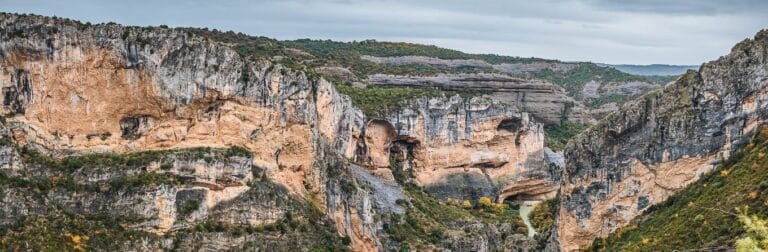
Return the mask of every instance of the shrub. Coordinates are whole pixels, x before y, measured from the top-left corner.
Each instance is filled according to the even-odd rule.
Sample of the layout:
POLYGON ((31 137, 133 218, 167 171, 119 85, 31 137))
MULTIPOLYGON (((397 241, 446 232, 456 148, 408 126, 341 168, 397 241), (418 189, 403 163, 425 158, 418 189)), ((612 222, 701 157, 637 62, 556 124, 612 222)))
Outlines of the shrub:
POLYGON ((185 202, 184 202, 179 211, 181 215, 187 215, 199 209, 200 205, 200 202, 197 200, 189 200, 185 202))
POLYGON ((225 156, 228 157, 238 156, 243 157, 252 157, 252 154, 249 149, 239 146, 234 146, 227 149, 225 156))
POLYGON ((462 203, 462 207, 465 209, 471 209, 473 207, 472 203, 468 200, 464 200, 462 203))
POLYGON ((545 127, 546 146, 555 151, 562 150, 568 142, 571 139, 588 128, 590 125, 582 124, 563 124, 561 125, 549 126, 545 127))
POLYGON ((490 198, 486 197, 480 197, 478 200, 478 205, 484 208, 488 209, 492 207, 493 205, 493 203, 490 198))

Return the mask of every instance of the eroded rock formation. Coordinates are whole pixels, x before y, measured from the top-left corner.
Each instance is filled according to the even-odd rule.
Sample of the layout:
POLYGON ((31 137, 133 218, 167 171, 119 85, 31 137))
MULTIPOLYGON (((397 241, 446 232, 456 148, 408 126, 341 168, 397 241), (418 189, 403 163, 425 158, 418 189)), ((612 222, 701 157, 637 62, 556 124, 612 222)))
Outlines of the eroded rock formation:
POLYGON ((537 122, 552 125, 564 122, 573 123, 588 123, 593 120, 588 111, 581 103, 577 103, 571 98, 559 87, 543 80, 518 78, 505 75, 479 73, 481 74, 442 74, 434 76, 402 76, 378 74, 370 76, 368 80, 371 84, 385 86, 432 88, 455 91, 470 91, 485 93, 494 100, 512 105, 511 109, 530 114, 537 122))
MULTIPOLYGON (((3 100, 3 113, 8 115, 2 134, 11 144, 1 149, 3 171, 14 178, 55 180, 60 176, 75 176, 77 185, 100 185, 116 179, 150 176, 173 177, 173 183, 139 185, 141 191, 87 191, 78 195, 57 189, 42 196, 15 188, 2 201, 15 204, 2 209, 15 214, 0 219, 9 223, 43 208, 46 201, 78 206, 68 209, 83 216, 100 216, 108 210, 128 207, 125 213, 142 221, 124 229, 162 234, 190 228, 205 229, 211 220, 217 227, 287 225, 281 221, 314 222, 309 236, 291 236, 298 246, 309 247, 314 239, 323 241, 327 231, 346 239, 354 251, 388 250, 399 243, 385 240, 383 215, 404 213, 398 201, 407 199, 390 168, 395 160, 397 168, 410 172, 414 181, 440 197, 464 198, 491 197, 521 181, 553 179, 532 174, 545 173, 542 126, 534 122, 524 110, 484 98, 465 99, 458 96, 415 100, 407 108, 383 118, 369 119, 353 106, 348 97, 338 94, 331 83, 262 59, 250 58, 227 45, 181 29, 125 27, 113 24, 88 25, 68 20, 25 15, 0 14, 0 83, 3 100), (174 150, 183 151, 205 146, 202 156, 166 156, 161 162, 127 164, 121 175, 101 174, 79 178, 79 173, 92 170, 113 172, 114 167, 78 166, 80 170, 48 174, 46 163, 20 162, 19 151, 60 158, 99 153, 118 155, 174 150), (367 169, 348 165, 349 160, 359 160, 367 169), (323 215, 318 217, 310 209, 318 209, 323 215), (29 202, 29 197, 44 201, 29 202)), ((276 237, 252 235, 243 236, 200 232, 177 237, 175 241, 165 235, 123 244, 127 250, 186 249, 241 249, 255 243, 286 248, 291 245, 276 237)), ((461 231, 451 235, 457 238, 443 247, 482 249, 503 247, 512 226, 508 223, 499 227, 474 222, 481 233, 470 240, 461 231)), ((514 237, 520 244, 532 242, 523 237, 514 237)), ((556 190, 556 184, 549 183, 549 192, 556 190)), ((60 214, 42 211, 40 216, 60 214)))
POLYGON ((768 117, 768 31, 762 31, 751 40, 746 40, 736 45, 729 55, 702 65, 698 72, 690 71, 673 84, 660 91, 648 94, 626 105, 618 112, 612 114, 571 142, 565 150, 566 169, 564 173, 558 229, 560 247, 565 251, 575 251, 581 246, 589 244, 596 236, 603 236, 626 224, 650 205, 661 202, 714 167, 720 158, 726 158, 740 147, 768 117))
POLYGON ((514 107, 484 98, 463 99, 458 96, 448 98, 423 98, 412 102, 409 108, 387 116, 384 120, 375 119, 368 122, 365 132, 365 153, 360 158, 375 172, 385 177, 391 177, 390 163, 399 163, 404 172, 412 174, 416 183, 425 187, 430 192, 442 199, 470 199, 475 200, 480 197, 494 197, 507 187, 514 186, 531 179, 539 180, 546 187, 533 190, 538 194, 553 193, 557 188, 547 170, 548 168, 544 158, 544 139, 542 126, 532 121, 526 113, 520 112, 514 107))

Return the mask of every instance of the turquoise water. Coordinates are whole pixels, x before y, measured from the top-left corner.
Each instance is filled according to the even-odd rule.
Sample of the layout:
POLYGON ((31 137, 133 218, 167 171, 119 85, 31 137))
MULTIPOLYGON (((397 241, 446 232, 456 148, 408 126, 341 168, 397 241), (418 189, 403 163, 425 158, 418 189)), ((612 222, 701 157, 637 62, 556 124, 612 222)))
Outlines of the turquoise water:
POLYGON ((530 222, 529 217, 529 216, 531 212, 534 207, 533 205, 522 204, 520 207, 519 212, 520 215, 528 229, 528 235, 529 237, 533 237, 536 233, 530 222))

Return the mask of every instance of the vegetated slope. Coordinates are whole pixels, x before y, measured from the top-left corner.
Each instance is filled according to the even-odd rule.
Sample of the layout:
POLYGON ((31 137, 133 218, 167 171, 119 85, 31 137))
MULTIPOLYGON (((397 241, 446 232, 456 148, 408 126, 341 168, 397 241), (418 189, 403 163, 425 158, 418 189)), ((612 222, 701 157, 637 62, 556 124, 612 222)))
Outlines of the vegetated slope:
POLYGON ((672 65, 660 64, 642 65, 622 64, 614 65, 604 64, 604 66, 609 66, 626 73, 638 75, 649 76, 663 76, 680 75, 684 73, 688 70, 696 70, 698 67, 698 65, 672 65))
POLYGON ((768 217, 768 127, 764 127, 748 146, 722 163, 717 169, 705 175, 698 181, 664 202, 651 207, 628 226, 618 230, 605 239, 596 239, 591 249, 598 251, 666 251, 696 249, 714 249, 733 248, 736 239, 744 232, 735 214, 735 208, 749 206, 749 214, 755 214, 763 218, 768 217))
POLYGON ((729 54, 702 65, 699 72, 690 71, 662 90, 652 92, 623 106, 620 111, 607 116, 597 124, 570 140, 564 151, 565 164, 560 194, 561 202, 558 226, 558 232, 561 250, 571 251, 592 243, 595 237, 604 237, 616 230, 627 225, 649 207, 663 202, 699 179, 699 175, 716 168, 721 157, 742 149, 768 117, 768 92, 766 50, 768 46, 768 31, 757 32, 753 39, 747 39, 735 45, 729 54))
POLYGON ((173 250, 191 250, 200 246, 210 246, 210 236, 223 241, 244 240, 245 247, 238 247, 237 242, 231 243, 232 249, 249 248, 287 250, 298 247, 322 251, 346 249, 350 239, 338 236, 332 222, 311 204, 290 194, 285 188, 269 180, 262 169, 249 164, 252 155, 248 150, 238 147, 223 149, 200 147, 196 148, 122 153, 89 154, 56 159, 10 143, 8 135, 4 135, 0 141, 4 164, 14 167, 26 167, 18 170, 10 169, 0 170, 0 212, 3 216, 0 226, 0 250, 69 251, 102 250, 126 250, 130 251, 149 250, 155 246, 173 250), (247 182, 250 187, 243 195, 216 208, 209 208, 199 189, 192 186, 203 184, 189 167, 190 163, 202 166, 226 163, 228 170, 240 163, 242 171, 252 173, 260 178, 247 182), (243 206, 262 209, 264 214, 272 214, 278 221, 261 225, 236 224, 229 222, 231 217, 242 213, 243 206), (177 212, 179 221, 187 224, 163 235, 152 230, 157 224, 152 217, 155 211, 177 212), (176 202, 168 205, 172 210, 154 208, 153 202, 164 202, 167 192, 175 192, 176 202), (275 214, 274 209, 285 209, 284 215, 275 214), (209 217, 201 218, 207 212, 209 217))

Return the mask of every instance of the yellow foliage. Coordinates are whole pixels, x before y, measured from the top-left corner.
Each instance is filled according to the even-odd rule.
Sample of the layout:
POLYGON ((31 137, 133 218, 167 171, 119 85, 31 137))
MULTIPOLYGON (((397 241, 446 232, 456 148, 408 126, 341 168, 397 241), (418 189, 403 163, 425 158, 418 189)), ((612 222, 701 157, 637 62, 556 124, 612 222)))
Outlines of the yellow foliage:
POLYGON ((642 240, 642 244, 644 245, 648 245, 650 243, 650 239, 648 238, 643 238, 642 240))
POLYGON ((470 201, 468 200, 464 200, 462 203, 462 207, 466 209, 468 209, 472 208, 472 205, 470 201))
POLYGON ((85 251, 85 245, 81 243, 89 239, 89 237, 84 235, 83 236, 77 235, 73 235, 68 233, 64 235, 70 236, 69 237, 72 243, 73 249, 77 251, 85 251))
POLYGON ((749 198, 752 199, 757 199, 759 195, 757 191, 753 191, 749 193, 749 198))
POLYGON ((493 202, 492 202, 490 198, 486 197, 480 197, 478 200, 478 204, 483 207, 489 208, 492 207, 493 202))
POLYGON ((723 170, 720 172, 720 176, 725 177, 727 177, 729 174, 729 170, 723 170))

